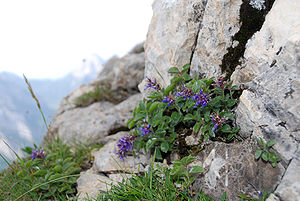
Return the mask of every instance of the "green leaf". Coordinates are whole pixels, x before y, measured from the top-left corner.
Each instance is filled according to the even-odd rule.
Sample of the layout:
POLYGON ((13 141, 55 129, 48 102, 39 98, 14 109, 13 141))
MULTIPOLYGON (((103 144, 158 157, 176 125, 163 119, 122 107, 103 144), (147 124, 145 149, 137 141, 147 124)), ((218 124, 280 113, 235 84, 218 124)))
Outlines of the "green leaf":
POLYGON ((202 167, 198 166, 194 166, 190 169, 189 173, 192 174, 196 174, 204 172, 204 169, 202 167))
POLYGON ((173 112, 171 115, 171 116, 173 123, 177 124, 180 120, 181 116, 182 115, 178 112, 173 112))
POLYGON ((263 152, 262 157, 262 158, 264 161, 268 161, 269 159, 269 153, 267 152, 263 152))
POLYGON ((148 150, 152 148, 157 140, 157 138, 152 138, 148 140, 146 144, 146 150, 148 150))
POLYGON ((166 134, 166 130, 165 130, 161 128, 160 128, 156 130, 155 133, 156 135, 161 136, 165 136, 166 134))
POLYGON ((255 155, 255 159, 258 159, 261 155, 263 151, 262 149, 258 149, 257 151, 256 149, 255 155))
POLYGON ((178 77, 174 77, 171 79, 171 83, 174 84, 175 84, 182 81, 183 78, 180 76, 178 77))
POLYGON ((149 110, 150 113, 152 113, 158 106, 161 102, 154 102, 151 106, 149 110))
POLYGON ((130 119, 129 121, 128 119, 127 126, 130 130, 131 129, 136 125, 136 121, 135 121, 132 119, 130 119))
POLYGON ((155 156, 156 159, 162 160, 162 158, 163 160, 162 155, 159 149, 157 147, 155 150, 156 155, 155 156))
POLYGON ((238 86, 235 85, 231 87, 231 90, 239 90, 238 86))
POLYGON ((37 171, 30 176, 40 177, 44 177, 47 173, 49 171, 45 170, 39 170, 37 171))
POLYGON ((145 118, 145 113, 137 113, 136 117, 135 117, 134 121, 137 122, 145 118))
POLYGON ((196 158, 191 156, 187 156, 181 159, 181 160, 183 164, 183 165, 187 165, 195 161, 196 159, 196 158))
POLYGON ((258 142, 261 147, 264 147, 264 143, 262 138, 258 138, 258 142))
POLYGON ((180 72, 178 68, 176 67, 171 67, 170 69, 169 67, 168 73, 173 74, 179 74, 180 72))
POLYGON ((32 167, 33 163, 33 160, 29 160, 25 163, 25 167, 29 168, 32 167))
POLYGON ((232 107, 236 104, 236 100, 234 99, 229 99, 227 102, 227 107, 232 107))
POLYGON ((172 85, 169 85, 166 89, 164 93, 165 96, 168 96, 170 92, 174 89, 176 85, 174 84, 170 84, 172 85))
POLYGON ((222 196, 220 201, 227 201, 226 196, 226 192, 224 192, 222 196))
POLYGON ((193 128, 194 132, 198 133, 199 130, 201 125, 201 122, 199 122, 195 124, 193 128))
POLYGON ((222 116, 220 116, 225 118, 232 119, 233 121, 234 117, 234 114, 230 113, 226 113, 222 116))
POLYGON ((266 143, 266 147, 269 148, 273 146, 276 142, 274 140, 270 140, 266 143))
POLYGON ((147 97, 150 99, 157 99, 162 97, 162 95, 157 92, 153 92, 147 97))
POLYGON ((67 185, 62 186, 64 187, 59 188, 59 190, 58 190, 60 193, 69 189, 71 189, 71 187, 67 185))
POLYGON ((56 174, 55 174, 49 177, 49 180, 52 181, 57 179, 63 176, 61 175, 63 174, 58 173, 56 174))
POLYGON ((177 166, 173 168, 170 173, 172 175, 176 175, 182 172, 183 170, 184 172, 185 167, 183 166, 177 166))
POLYGON ((25 174, 27 172, 23 169, 17 172, 17 176, 21 176, 25 174))
POLYGON ((183 73, 189 70, 190 66, 190 64, 185 64, 182 68, 181 74, 182 73, 183 73))
POLYGON ((230 126, 226 124, 222 126, 221 131, 225 133, 230 133, 232 131, 230 126))
POLYGON ((58 164, 58 165, 55 166, 52 170, 52 171, 57 172, 61 172, 62 170, 62 166, 58 164))
POLYGON ((192 79, 193 78, 189 75, 185 73, 185 74, 182 75, 183 79, 186 81, 188 81, 192 79))
POLYGON ((273 162, 271 163, 273 167, 276 167, 277 166, 277 162, 273 162))
POLYGON ((202 126, 201 131, 202 135, 203 134, 208 130, 209 126, 208 124, 204 124, 206 125, 202 126))
POLYGON ((194 116, 191 114, 187 114, 184 118, 185 121, 190 120, 194 120, 194 116))
POLYGON ((169 149, 169 143, 167 142, 163 142, 161 143, 161 147, 160 147, 162 152, 167 153, 169 149))

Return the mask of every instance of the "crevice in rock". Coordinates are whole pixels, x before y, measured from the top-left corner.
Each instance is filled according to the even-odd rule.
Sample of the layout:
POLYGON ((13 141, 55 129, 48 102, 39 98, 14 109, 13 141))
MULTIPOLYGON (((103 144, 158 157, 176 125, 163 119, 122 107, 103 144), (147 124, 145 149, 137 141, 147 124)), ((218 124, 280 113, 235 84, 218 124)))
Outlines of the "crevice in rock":
POLYGON ((119 132, 124 131, 130 131, 130 129, 126 126, 122 126, 109 130, 108 136, 116 134, 119 132))
POLYGON ((232 46, 227 49, 227 53, 224 55, 221 66, 222 73, 226 73, 226 78, 230 78, 236 67, 241 64, 241 58, 243 57, 248 40, 252 37, 254 33, 260 30, 265 20, 266 16, 272 7, 275 0, 266 0, 266 9, 260 10, 255 9, 249 4, 250 0, 244 0, 240 8, 240 20, 241 26, 239 31, 232 37, 232 41, 238 41, 238 45, 236 47, 232 47, 232 46))
MULTIPOLYGON (((199 34, 202 27, 202 23, 205 10, 206 10, 207 0, 206 0, 204 1, 203 2, 203 6, 200 5, 202 4, 197 4, 193 5, 195 19, 195 23, 199 23, 199 24, 196 36, 194 42, 193 47, 192 45, 192 50, 189 62, 190 66, 191 65, 196 48, 197 47, 199 34), (202 8, 204 9, 201 9, 202 8)), ((190 71, 189 69, 188 74, 190 71)))

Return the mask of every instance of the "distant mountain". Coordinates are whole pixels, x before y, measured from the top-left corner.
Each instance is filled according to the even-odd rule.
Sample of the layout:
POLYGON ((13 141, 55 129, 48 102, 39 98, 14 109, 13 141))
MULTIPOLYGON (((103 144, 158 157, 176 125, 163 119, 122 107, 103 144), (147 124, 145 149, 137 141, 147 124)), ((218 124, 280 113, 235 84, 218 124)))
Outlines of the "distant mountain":
MULTIPOLYGON (((14 155, 5 144, 3 140, 7 142, 18 154, 22 154, 20 150, 22 147, 34 144, 40 144, 45 133, 46 129, 41 116, 35 102, 29 92, 23 78, 11 73, 5 72, 1 72, 0 75, 0 153, 4 155, 10 159, 14 159, 14 155)), ((95 79, 101 70, 103 61, 100 57, 95 55, 83 60, 82 66, 64 77, 57 79, 29 79, 35 94, 39 100, 48 123, 52 118, 53 114, 58 107, 61 99, 77 88, 81 84, 86 83, 95 79)), ((6 166, 0 157, 0 170, 6 166)))

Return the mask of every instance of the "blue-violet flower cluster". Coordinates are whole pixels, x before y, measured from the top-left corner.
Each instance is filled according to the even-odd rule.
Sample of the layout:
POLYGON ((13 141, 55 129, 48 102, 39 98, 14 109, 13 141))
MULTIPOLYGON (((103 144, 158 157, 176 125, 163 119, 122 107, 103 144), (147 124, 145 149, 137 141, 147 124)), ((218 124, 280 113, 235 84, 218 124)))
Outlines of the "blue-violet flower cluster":
POLYGON ((216 82, 215 80, 215 83, 213 85, 218 88, 224 89, 224 85, 228 82, 224 80, 226 79, 222 76, 220 76, 216 82))
POLYGON ((200 89, 199 93, 192 97, 193 99, 197 101, 194 107, 198 106, 200 103, 201 107, 202 108, 207 105, 209 101, 208 94, 204 94, 202 90, 200 89))
POLYGON ((149 88, 152 88, 156 90, 160 90, 160 86, 159 85, 156 81, 152 81, 150 78, 146 77, 148 83, 147 84, 145 90, 149 88))
POLYGON ((134 146, 133 147, 135 136, 131 135, 127 136, 125 136, 120 138, 118 141, 118 152, 116 153, 119 157, 120 159, 124 159, 126 157, 126 153, 131 150, 133 150, 134 146))
POLYGON ((162 101, 163 102, 167 102, 168 104, 168 108, 175 100, 173 96, 169 95, 168 97, 164 97, 162 101))
POLYGON ((37 158, 42 159, 45 157, 45 154, 44 150, 40 149, 37 149, 32 151, 32 155, 30 156, 32 159, 33 160, 37 158))
POLYGON ((223 126, 221 125, 227 121, 227 119, 222 117, 221 119, 219 116, 219 114, 217 114, 212 117, 210 117, 213 122, 214 126, 212 129, 212 131, 215 131, 219 126, 223 126))
POLYGON ((178 93, 174 96, 181 96, 185 99, 190 99, 193 95, 194 97, 194 94, 191 89, 186 88, 184 85, 183 85, 179 92, 176 92, 178 93))
POLYGON ((142 131, 141 136, 142 137, 143 137, 152 131, 150 130, 151 126, 152 125, 149 125, 145 124, 144 127, 138 128, 137 129, 141 131, 142 131))

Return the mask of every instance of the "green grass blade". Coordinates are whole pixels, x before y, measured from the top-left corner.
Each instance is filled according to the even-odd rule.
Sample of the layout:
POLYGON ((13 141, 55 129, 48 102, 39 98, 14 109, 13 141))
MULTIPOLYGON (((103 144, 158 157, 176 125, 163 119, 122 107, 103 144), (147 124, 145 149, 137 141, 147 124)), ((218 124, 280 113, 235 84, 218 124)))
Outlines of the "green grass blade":
POLYGON ((80 174, 75 174, 77 175, 69 175, 57 178, 52 180, 38 185, 28 191, 24 193, 20 196, 13 201, 16 201, 18 200, 27 194, 35 190, 40 187, 53 182, 61 179, 72 177, 76 176, 80 176, 80 174))
POLYGON ((4 156, 0 153, 1 158, 6 162, 9 167, 15 171, 17 170, 8 162, 4 156))
POLYGON ((32 88, 30 83, 24 74, 23 75, 24 79, 28 87, 28 89, 31 94, 32 98, 36 101, 37 106, 41 114, 45 125, 48 131, 49 131, 49 128, 44 115, 40 105, 39 101, 35 95, 32 88))

